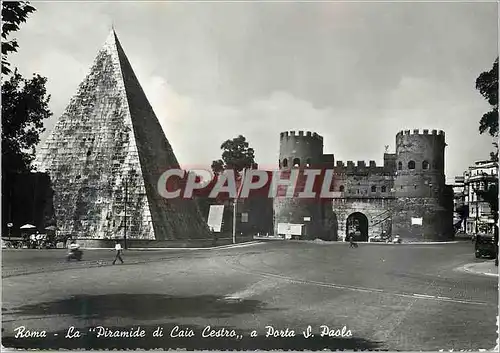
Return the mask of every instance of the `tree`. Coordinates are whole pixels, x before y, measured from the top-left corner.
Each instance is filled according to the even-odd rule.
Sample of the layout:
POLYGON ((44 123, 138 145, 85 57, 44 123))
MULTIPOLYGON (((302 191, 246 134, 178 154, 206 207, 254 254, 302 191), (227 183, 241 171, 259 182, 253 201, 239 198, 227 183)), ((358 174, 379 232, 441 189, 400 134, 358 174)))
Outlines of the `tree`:
MULTIPOLYGON (((497 57, 491 70, 481 73, 476 80, 476 88, 492 107, 491 110, 483 115, 480 121, 479 132, 482 134, 487 131, 492 136, 497 138, 499 130, 498 115, 498 91, 499 87, 498 80, 498 68, 499 58, 497 57)), ((487 186, 484 191, 478 191, 477 194, 485 201, 489 203, 492 212, 494 216, 495 228, 494 234, 497 247, 497 253, 495 263, 498 267, 498 179, 495 183, 487 186)), ((490 153, 490 160, 498 162, 498 143, 493 143, 496 149, 495 152, 490 153)))
POLYGON ((481 119, 479 128, 480 134, 482 134, 487 131, 490 135, 494 137, 498 136, 498 131, 499 127, 498 122, 498 91, 499 87, 498 82, 498 66, 499 58, 497 57, 491 70, 481 73, 476 80, 476 88, 492 107, 490 111, 484 114, 481 119))
POLYGON ((25 79, 15 70, 12 76, 2 84, 2 162, 2 175, 4 172, 11 173, 28 172, 32 170, 31 163, 35 157, 35 147, 40 141, 40 135, 45 129, 43 126, 44 120, 48 119, 52 114, 49 109, 48 104, 50 100, 50 95, 48 95, 45 86, 47 79, 36 74, 30 79, 25 79))
POLYGON ((17 52, 18 44, 16 39, 7 40, 7 38, 11 32, 16 32, 19 28, 20 24, 26 22, 28 15, 36 10, 35 8, 29 5, 29 2, 25 1, 8 2, 4 1, 2 4, 2 74, 7 75, 11 73, 10 64, 7 60, 8 53, 17 52))
POLYGON ((244 136, 240 135, 237 137, 222 143, 220 148, 223 150, 222 159, 216 160, 212 162, 212 169, 215 174, 219 174, 226 169, 232 169, 238 175, 243 169, 250 168, 255 168, 256 164, 255 165, 254 149, 249 147, 249 144, 244 136))

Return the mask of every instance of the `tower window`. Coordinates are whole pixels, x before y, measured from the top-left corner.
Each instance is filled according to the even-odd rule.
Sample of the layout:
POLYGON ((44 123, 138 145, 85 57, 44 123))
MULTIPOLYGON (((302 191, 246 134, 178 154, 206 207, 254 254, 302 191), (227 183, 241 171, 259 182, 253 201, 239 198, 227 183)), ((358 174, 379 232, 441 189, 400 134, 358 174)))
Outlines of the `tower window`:
POLYGON ((282 165, 284 168, 288 167, 288 161, 285 157, 285 159, 283 159, 282 165))
POLYGON ((342 184, 339 188, 340 193, 341 192, 344 192, 344 188, 345 189, 343 185, 342 184))
POLYGON ((371 188, 371 192, 376 192, 376 187, 374 184, 371 188))
POLYGON ((429 162, 425 160, 422 162, 422 169, 425 170, 429 169, 429 162))
POLYGON ((400 162, 402 161, 398 162, 398 170, 402 170, 402 162, 400 162))
POLYGON ((415 169, 415 161, 409 161, 408 164, 408 169, 415 169))
POLYGON ((386 186, 385 185, 381 187, 381 192, 384 192, 382 193, 386 192, 386 186))
POLYGON ((293 166, 295 167, 299 167, 300 165, 300 160, 299 158, 295 158, 294 160, 293 158, 293 166))

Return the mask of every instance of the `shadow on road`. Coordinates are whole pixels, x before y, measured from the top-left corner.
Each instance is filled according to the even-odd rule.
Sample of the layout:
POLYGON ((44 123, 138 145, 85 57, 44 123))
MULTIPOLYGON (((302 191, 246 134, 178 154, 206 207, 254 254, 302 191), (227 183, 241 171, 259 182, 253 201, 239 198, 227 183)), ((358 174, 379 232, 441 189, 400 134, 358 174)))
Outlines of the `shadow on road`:
POLYGON ((186 317, 221 318, 228 317, 239 314, 256 313, 262 310, 278 310, 266 308, 261 302, 256 300, 224 301, 221 297, 206 295, 187 297, 179 297, 157 294, 110 294, 106 295, 79 295, 61 300, 21 306, 12 310, 9 314, 25 316, 51 315, 67 315, 82 319, 104 319, 112 317, 127 318, 132 318, 140 320, 149 320, 173 317, 173 318, 186 317))
MULTIPOLYGON (((46 338, 17 339, 11 336, 3 337, 3 345, 11 348, 34 349, 157 349, 215 350, 274 350, 278 349, 287 350, 370 350, 382 349, 380 343, 355 337, 349 338, 322 337, 316 336, 307 339, 297 332, 297 336, 286 338, 266 338, 261 331, 258 337, 250 338, 250 332, 237 332, 243 338, 206 338, 200 337, 204 327, 190 325, 186 326, 196 332, 196 336, 189 338, 170 338, 170 330, 175 324, 170 323, 163 325, 158 325, 165 328, 164 337, 152 337, 152 333, 159 326, 150 326, 142 327, 146 332, 146 338, 97 338, 95 334, 86 334, 81 338, 65 339, 66 331, 48 332, 46 338)), ((129 331, 131 327, 110 327, 111 330, 118 330, 129 331)), ((82 333, 89 332, 89 327, 79 329, 82 333)), ((226 331, 234 328, 226 327, 226 331)), ((213 327, 216 331, 221 328, 213 327)))

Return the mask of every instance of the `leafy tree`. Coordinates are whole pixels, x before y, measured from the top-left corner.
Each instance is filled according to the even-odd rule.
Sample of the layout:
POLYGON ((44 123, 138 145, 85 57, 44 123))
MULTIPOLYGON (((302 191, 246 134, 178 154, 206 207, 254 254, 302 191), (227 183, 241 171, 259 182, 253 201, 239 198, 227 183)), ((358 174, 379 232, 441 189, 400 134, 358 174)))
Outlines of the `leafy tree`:
POLYGON ((499 59, 497 57, 491 70, 481 73, 476 80, 476 88, 492 107, 491 110, 483 115, 480 121, 479 130, 481 134, 487 131, 490 135, 494 137, 498 136, 498 131, 499 127, 498 122, 498 91, 499 87, 498 82, 498 65, 499 59))
POLYGON ((11 73, 10 65, 7 59, 8 53, 17 52, 18 44, 16 39, 7 40, 7 38, 11 32, 16 32, 19 28, 20 24, 26 22, 28 15, 36 10, 35 8, 29 5, 29 2, 25 1, 15 1, 9 2, 3 1, 2 6, 2 74, 7 75, 11 73))
POLYGON ((222 159, 216 160, 212 162, 212 169, 215 174, 219 174, 223 171, 229 169, 233 169, 237 175, 244 169, 249 168, 255 168, 256 164, 255 163, 254 149, 249 147, 249 144, 244 136, 240 135, 237 137, 222 143, 220 148, 223 150, 222 159))
POLYGON ((15 70, 12 76, 2 84, 2 162, 2 171, 10 173, 27 172, 32 170, 31 163, 35 157, 35 148, 40 140, 39 136, 45 129, 43 126, 44 121, 52 115, 49 109, 48 104, 51 96, 47 94, 45 85, 48 79, 39 75, 35 75, 30 79, 25 79, 15 70))
MULTIPOLYGON (((481 73, 476 80, 476 88, 492 107, 491 110, 483 115, 480 121, 479 132, 482 134, 487 131, 492 136, 497 138, 499 130, 498 115, 498 92, 499 88, 498 79, 498 68, 499 58, 497 57, 491 70, 481 73)), ((496 182, 488 186, 482 191, 477 191, 477 194, 485 201, 489 203, 491 210, 494 216, 495 225, 495 229, 494 233, 497 246, 497 254, 495 262, 495 265, 498 266, 498 186, 498 179, 496 182)), ((498 143, 493 143, 496 149, 495 152, 490 153, 490 160, 498 162, 498 143)))

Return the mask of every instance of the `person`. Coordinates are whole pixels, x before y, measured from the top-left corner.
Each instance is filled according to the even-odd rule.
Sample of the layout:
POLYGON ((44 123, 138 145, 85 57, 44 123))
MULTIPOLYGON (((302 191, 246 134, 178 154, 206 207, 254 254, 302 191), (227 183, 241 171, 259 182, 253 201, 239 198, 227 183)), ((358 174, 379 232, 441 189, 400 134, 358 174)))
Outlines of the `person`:
POLYGON ((350 247, 351 248, 355 248, 357 244, 354 241, 354 235, 352 232, 349 237, 350 247))
POLYGON ((77 250, 79 250, 80 246, 81 245, 77 244, 75 240, 72 240, 68 248, 69 248, 69 250, 73 252, 77 250))
POLYGON ((120 243, 118 242, 120 241, 116 241, 115 248, 116 253, 115 258, 112 264, 114 265, 115 264, 117 259, 119 259, 123 265, 124 262, 122 258, 121 259, 122 248, 120 243))

